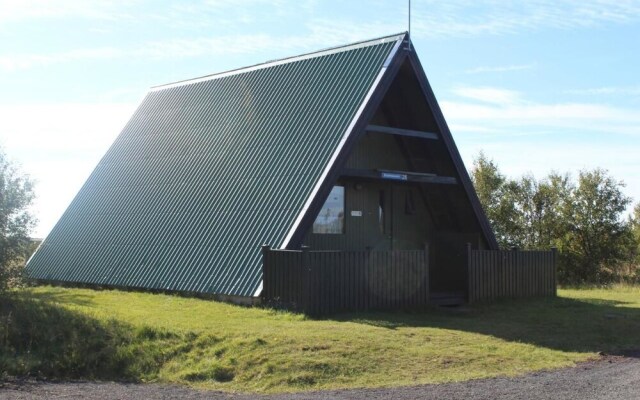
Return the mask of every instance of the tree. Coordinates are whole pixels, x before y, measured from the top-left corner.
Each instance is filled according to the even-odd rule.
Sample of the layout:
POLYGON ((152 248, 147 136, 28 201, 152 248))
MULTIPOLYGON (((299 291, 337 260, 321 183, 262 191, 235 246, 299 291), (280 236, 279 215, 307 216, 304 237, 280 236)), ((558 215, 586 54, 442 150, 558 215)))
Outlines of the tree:
POLYGON ((35 223, 35 219, 28 210, 34 198, 33 185, 29 177, 20 171, 18 167, 8 159, 5 153, 0 148, 0 290, 5 289, 19 271, 15 264, 24 260, 30 242, 29 234, 35 223))
POLYGON ((572 190, 569 176, 552 173, 547 177, 539 181, 531 175, 526 175, 514 183, 515 204, 518 228, 515 232, 517 236, 513 240, 520 247, 526 249, 546 249, 556 245, 556 240, 562 233, 565 223, 561 210, 569 197, 572 190))
POLYGON ((640 202, 634 208, 632 215, 630 216, 629 223, 632 233, 638 246, 638 250, 640 250, 640 202))
POLYGON ((631 248, 631 252, 630 257, 631 263, 636 269, 635 278, 636 281, 640 281, 640 202, 634 208, 632 215, 629 218, 628 224, 633 238, 633 242, 631 248))
POLYGON ((602 283, 610 282, 616 275, 616 270, 626 258, 631 240, 630 231, 622 216, 631 200, 623 194, 622 189, 624 184, 613 179, 606 170, 598 169, 590 171, 580 171, 578 178, 578 183, 567 202, 563 206, 564 219, 567 223, 565 235, 561 239, 561 250, 571 256, 571 262, 564 264, 565 268, 561 273, 565 274, 565 279, 571 281, 582 281, 602 283))
POLYGON ((631 281, 640 281, 640 204, 636 206, 633 216, 627 221, 621 218, 631 200, 623 194, 624 184, 613 179, 606 170, 598 169, 581 171, 575 183, 568 174, 552 173, 540 181, 531 175, 526 175, 517 180, 509 179, 500 172, 496 164, 481 152, 474 162, 471 176, 480 200, 491 223, 500 246, 506 248, 514 246, 525 249, 547 249, 555 246, 559 249, 559 281, 566 283, 578 283, 582 282, 601 283, 624 280, 631 281))
POLYGON ((515 232, 519 229, 517 221, 514 194, 515 187, 513 182, 507 180, 505 176, 500 172, 494 161, 487 158, 481 151, 478 156, 474 161, 472 170, 470 175, 477 194, 487 217, 493 228, 499 245, 502 247, 509 247, 518 245, 515 240, 515 232))

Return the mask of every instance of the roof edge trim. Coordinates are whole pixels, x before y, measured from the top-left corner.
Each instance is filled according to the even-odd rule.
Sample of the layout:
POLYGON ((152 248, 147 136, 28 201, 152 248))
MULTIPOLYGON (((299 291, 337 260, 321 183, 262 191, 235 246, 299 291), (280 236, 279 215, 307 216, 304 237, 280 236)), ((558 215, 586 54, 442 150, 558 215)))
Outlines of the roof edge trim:
POLYGON ((312 191, 308 197, 306 202, 284 240, 280 248, 287 248, 291 239, 303 218, 331 170, 349 137, 353 134, 353 130, 383 77, 385 74, 391 62, 396 55, 403 40, 398 40, 390 52, 377 76, 359 107, 337 146, 335 151, 330 159, 312 191))
MULTIPOLYGON (((151 87, 149 92, 155 92, 163 90, 196 83, 213 80, 244 73, 275 66, 303 60, 337 53, 370 46, 388 42, 397 41, 395 48, 406 38, 407 32, 396 34, 340 46, 332 47, 312 52, 290 57, 268 61, 250 66, 229 70, 200 77, 151 87)), ((388 59, 384 66, 387 65, 388 59)))
POLYGON ((252 297, 260 297, 261 294, 263 290, 263 286, 264 282, 262 278, 260 281, 260 283, 257 289, 254 293, 252 297))
MULTIPOLYGON (((397 54, 406 36, 405 34, 395 36, 396 43, 389 53, 375 79, 347 128, 330 159, 303 206, 283 241, 279 247, 281 249, 286 249, 309 209, 328 176, 345 145, 348 139, 353 133, 354 128, 360 119, 362 114, 367 106, 394 58, 397 54)), ((259 298, 263 289, 263 279, 260 284, 253 296, 259 298)))

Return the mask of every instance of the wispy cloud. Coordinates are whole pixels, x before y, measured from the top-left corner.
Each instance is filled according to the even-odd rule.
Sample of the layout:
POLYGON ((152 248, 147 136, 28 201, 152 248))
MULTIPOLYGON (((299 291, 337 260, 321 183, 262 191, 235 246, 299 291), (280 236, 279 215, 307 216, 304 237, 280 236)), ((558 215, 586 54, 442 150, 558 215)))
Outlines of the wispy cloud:
MULTIPOLYGON (((417 37, 452 37, 502 34, 533 31, 543 29, 569 29, 599 26, 610 24, 625 24, 640 21, 640 3, 636 1, 598 0, 541 0, 513 3, 508 1, 482 0, 453 0, 444 2, 439 0, 416 0, 413 5, 413 34, 417 37)), ((0 0, 0 22, 19 22, 42 19, 80 18, 88 20, 102 20, 120 24, 124 21, 160 21, 169 26, 231 26, 235 24, 249 24, 266 18, 279 19, 286 16, 294 18, 294 23, 301 12, 311 19, 318 8, 318 0, 205 0, 160 4, 147 0, 116 0, 93 2, 82 0, 22 0, 0 0)), ((394 2, 372 2, 367 6, 385 11, 386 18, 365 23, 354 23, 353 18, 344 17, 340 19, 351 23, 341 24, 341 28, 349 30, 354 28, 360 31, 374 29, 378 32, 390 32, 405 28, 405 11, 394 2), (392 29, 384 30, 390 24, 392 29)), ((334 10, 347 9, 341 0, 323 0, 324 6, 334 10)))
POLYGON ((640 20, 640 3, 632 1, 596 0, 578 2, 571 0, 541 0, 526 2, 519 2, 516 8, 512 2, 457 0, 444 2, 436 0, 424 0, 416 2, 415 13, 415 33, 423 37, 457 37, 506 34, 535 31, 543 29, 560 29, 564 30, 602 26, 608 24, 626 24, 640 20))
MULTIPOLYGON (((82 60, 131 59, 139 58, 148 59, 176 59, 193 57, 235 54, 257 54, 264 53, 268 58, 276 54, 283 57, 306 51, 353 42, 367 37, 366 33, 348 29, 340 30, 323 23, 310 24, 307 34, 295 36, 280 36, 262 33, 254 34, 232 34, 182 39, 155 40, 124 48, 110 47, 83 48, 47 54, 31 53, 0 54, 0 70, 7 72, 13 72, 32 68, 82 60)), ((375 36, 373 28, 369 37, 375 36)))
POLYGON ((23 165, 23 169, 36 181, 38 198, 33 208, 40 220, 37 230, 33 233, 39 237, 45 236, 71 201, 73 197, 120 131, 136 107, 136 103, 102 103, 96 104, 63 103, 59 104, 40 104, 0 105, 0 143, 10 155, 23 165))
POLYGON ((67 62, 81 60, 99 60, 121 58, 126 56, 127 52, 121 49, 110 47, 100 47, 98 48, 76 49, 57 53, 47 54, 38 54, 28 53, 5 55, 0 55, 0 70, 11 72, 32 68, 38 66, 47 66, 67 62))
POLYGON ((569 94, 590 96, 597 95, 640 95, 640 86, 622 87, 615 87, 611 86, 609 87, 590 88, 584 89, 580 89, 566 90, 565 93, 569 94))
POLYGON ((495 66, 480 66, 475 68, 469 69, 464 72, 467 74, 495 73, 509 72, 527 70, 533 69, 535 67, 531 64, 527 64, 523 65, 517 65, 495 66))
POLYGON ((130 0, 112 0, 108 1, 92 2, 84 0, 58 0, 54 1, 46 0, 0 0, 0 22, 18 22, 27 20, 68 18, 70 17, 97 20, 122 21, 122 19, 127 19, 131 16, 126 12, 137 2, 130 0))
POLYGON ((453 89, 453 93, 461 97, 474 100, 485 103, 491 103, 493 104, 510 106, 522 102, 522 98, 520 93, 516 91, 500 88, 482 86, 482 87, 459 86, 453 89))
POLYGON ((640 177, 637 172, 640 168, 640 109, 617 107, 601 103, 575 102, 554 102, 544 103, 533 101, 520 93, 500 88, 480 87, 463 87, 453 91, 455 97, 439 102, 467 165, 471 165, 473 159, 481 149, 494 159, 505 173, 514 176, 531 172, 538 176, 547 175, 551 170, 575 172, 580 169, 600 167, 608 169, 616 178, 624 180, 627 184, 626 193, 640 201, 640 177))
POLYGON ((523 95, 515 91, 489 87, 459 87, 452 91, 461 99, 451 99, 440 102, 448 120, 454 125, 462 126, 467 131, 474 126, 481 127, 482 132, 492 131, 497 134, 508 132, 525 134, 534 132, 568 130, 575 132, 586 132, 603 134, 620 134, 640 137, 640 113, 637 109, 616 107, 597 103, 539 103, 525 99, 523 95))
POLYGON ((475 123, 482 126, 485 131, 490 127, 496 128, 496 132, 511 131, 515 133, 537 131, 541 129, 556 130, 570 129, 574 131, 597 132, 604 134, 609 134, 613 133, 640 136, 640 114, 637 110, 617 108, 605 105, 576 103, 542 104, 525 104, 505 106, 504 104, 490 105, 482 105, 451 101, 444 101, 440 103, 451 121, 467 126, 471 126, 475 123))
POLYGON ((157 2, 149 0, 118 0, 100 1, 72 0, 0 0, 0 22, 22 22, 34 20, 48 20, 74 18, 76 19, 109 21, 120 24, 123 20, 132 21, 162 21, 165 26, 211 26, 223 24, 233 21, 234 23, 243 22, 249 23, 266 16, 254 11, 257 9, 267 7, 271 16, 283 16, 291 10, 299 9, 308 10, 312 2, 311 0, 303 0, 296 2, 289 0, 198 0, 187 2, 157 2))
MULTIPOLYGON (((386 2, 371 2, 375 12, 389 17, 363 21, 344 14, 337 18, 314 14, 317 7, 315 0, 298 1, 288 0, 206 0, 157 6, 150 4, 148 0, 115 0, 94 3, 83 0, 36 0, 24 1, 0 0, 0 23, 25 23, 30 20, 71 18, 103 21, 92 29, 107 33, 119 30, 123 21, 136 32, 135 25, 152 24, 176 29, 181 35, 152 41, 130 41, 128 45, 68 49, 50 53, 40 51, 0 53, 0 70, 8 72, 81 60, 96 60, 144 57, 165 59, 234 53, 241 54, 263 53, 286 55, 308 50, 341 44, 406 29, 405 12, 386 2), (282 24, 292 23, 300 29, 296 35, 282 33, 263 33, 253 28, 257 19, 282 24), (210 36, 202 36, 202 31, 212 32, 210 36)), ((457 0, 449 1, 423 0, 414 2, 412 35, 416 38, 460 37, 522 33, 545 29, 572 29, 617 24, 625 24, 640 21, 640 2, 628 1, 596 0, 576 2, 571 0, 541 0, 519 3, 517 7, 508 2, 457 0)), ((465 71, 469 74, 508 72, 531 69, 533 65, 506 65, 502 66, 481 66, 465 71)), ((341 2, 334 0, 337 8, 341 2)))
POLYGON ((142 58, 147 59, 175 59, 208 55, 268 53, 272 54, 289 50, 293 52, 297 50, 317 47, 327 39, 319 40, 319 36, 313 35, 297 37, 280 38, 265 34, 257 34, 253 35, 242 35, 206 37, 187 39, 173 39, 161 41, 150 41, 138 46, 129 48, 104 47, 76 49, 62 52, 45 54, 27 53, 10 54, 0 55, 0 70, 7 72, 14 72, 31 68, 51 65, 82 60, 107 60, 142 58))

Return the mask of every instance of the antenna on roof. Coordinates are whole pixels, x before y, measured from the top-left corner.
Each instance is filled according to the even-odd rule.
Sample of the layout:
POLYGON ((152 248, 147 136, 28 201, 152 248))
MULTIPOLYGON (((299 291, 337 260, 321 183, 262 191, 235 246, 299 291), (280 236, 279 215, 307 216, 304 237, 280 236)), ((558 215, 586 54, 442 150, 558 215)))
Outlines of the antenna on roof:
POLYGON ((411 39, 410 41, 411 35, 411 0, 408 0, 408 34, 406 50, 411 51, 411 39))

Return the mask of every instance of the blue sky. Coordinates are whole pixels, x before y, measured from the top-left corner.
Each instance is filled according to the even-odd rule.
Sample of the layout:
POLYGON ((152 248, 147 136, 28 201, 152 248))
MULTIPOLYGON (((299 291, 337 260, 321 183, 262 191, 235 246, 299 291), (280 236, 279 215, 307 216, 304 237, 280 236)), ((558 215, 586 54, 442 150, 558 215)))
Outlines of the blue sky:
MULTIPOLYGON (((406 30, 407 1, 261 0, 204 0, 188 2, 137 0, 88 1, 82 0, 32 1, 0 0, 0 145, 38 182, 35 212, 41 221, 34 235, 46 235, 151 86, 194 77, 406 30)), ((503 172, 514 177, 530 172, 539 177, 553 171, 577 173, 579 169, 601 167, 626 184, 626 193, 640 202, 640 1, 609 0, 455 1, 412 0, 412 39, 468 168, 481 149, 498 163, 503 172)))

